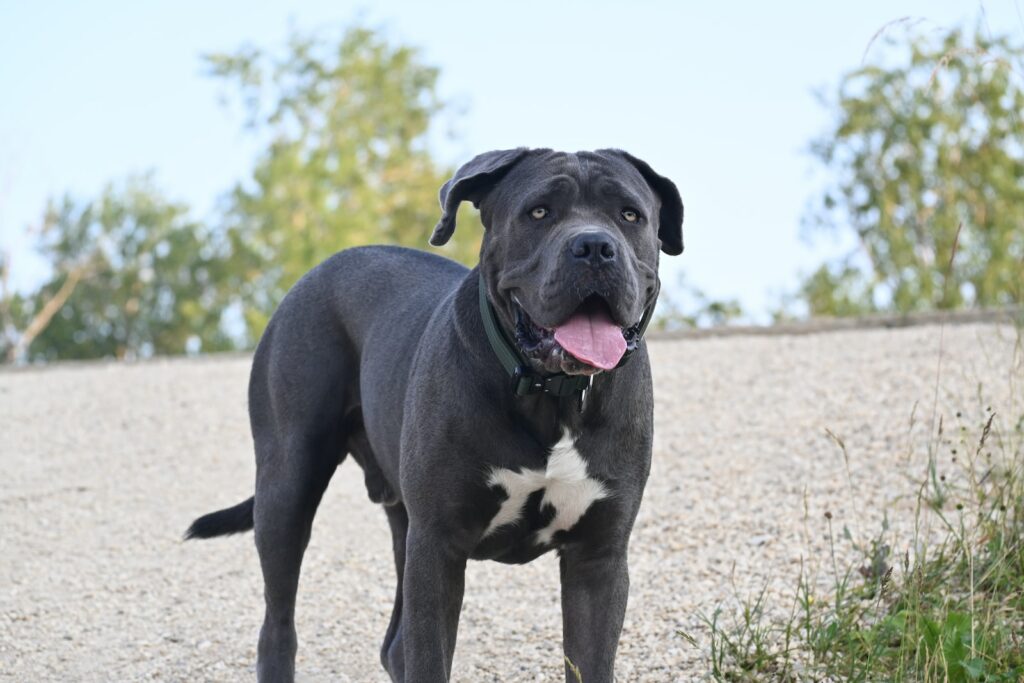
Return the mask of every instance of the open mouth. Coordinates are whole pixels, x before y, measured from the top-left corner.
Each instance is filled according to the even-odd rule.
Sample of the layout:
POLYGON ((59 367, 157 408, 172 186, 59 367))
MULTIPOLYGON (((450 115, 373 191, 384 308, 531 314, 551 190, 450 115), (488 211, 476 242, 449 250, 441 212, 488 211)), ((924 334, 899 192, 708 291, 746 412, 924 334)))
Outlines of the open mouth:
POLYGON ((575 375, 589 375, 615 368, 627 352, 635 349, 639 341, 641 323, 623 329, 613 321, 607 302, 598 295, 590 295, 565 322, 551 329, 536 325, 515 298, 516 328, 516 341, 521 351, 534 365, 536 369, 552 373, 560 372, 575 375))

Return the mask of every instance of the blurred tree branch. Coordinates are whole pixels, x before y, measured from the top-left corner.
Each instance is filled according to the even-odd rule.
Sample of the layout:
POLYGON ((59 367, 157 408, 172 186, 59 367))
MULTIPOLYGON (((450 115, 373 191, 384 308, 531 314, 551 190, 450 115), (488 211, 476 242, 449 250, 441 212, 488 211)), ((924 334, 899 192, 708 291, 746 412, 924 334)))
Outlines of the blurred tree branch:
MULTIPOLYGON (((16 337, 14 342, 9 347, 6 354, 6 362, 13 363, 21 360, 27 349, 32 342, 47 326, 61 308, 68 300, 86 271, 85 266, 79 266, 71 269, 66 275, 62 284, 55 294, 47 300, 43 301, 40 309, 16 337)), ((10 306, 9 295, 7 287, 8 262, 5 258, 3 273, 4 287, 0 295, 3 305, 2 313, 4 321, 13 327, 13 321, 9 319, 10 306)))

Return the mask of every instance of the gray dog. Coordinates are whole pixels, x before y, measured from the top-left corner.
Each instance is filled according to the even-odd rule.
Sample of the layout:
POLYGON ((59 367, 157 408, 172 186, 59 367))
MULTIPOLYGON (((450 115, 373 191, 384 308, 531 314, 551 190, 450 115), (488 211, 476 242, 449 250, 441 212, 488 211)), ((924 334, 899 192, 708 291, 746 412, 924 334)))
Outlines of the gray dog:
MULTIPOLYGON (((439 192, 443 213, 430 241, 441 246, 453 235, 458 205, 466 199, 479 208, 486 229, 478 267, 472 270, 435 255, 397 247, 354 248, 332 256, 300 280, 282 301, 255 351, 249 387, 249 411, 257 464, 255 495, 239 505, 196 519, 186 536, 205 538, 253 529, 265 582, 265 616, 259 638, 257 671, 260 681, 292 681, 297 643, 293 614, 300 568, 316 509, 335 469, 348 453, 363 467, 369 499, 383 505, 391 528, 397 576, 396 600, 381 651, 382 664, 394 681, 441 682, 450 678, 468 558, 523 564, 553 549, 560 557, 564 653, 586 683, 610 682, 628 595, 627 544, 649 472, 652 442, 652 380, 643 335, 659 292, 658 253, 681 254, 683 206, 675 185, 637 158, 616 149, 574 154, 521 148, 482 154, 461 167, 439 192)), ((577 678, 566 663, 567 681, 577 678)))

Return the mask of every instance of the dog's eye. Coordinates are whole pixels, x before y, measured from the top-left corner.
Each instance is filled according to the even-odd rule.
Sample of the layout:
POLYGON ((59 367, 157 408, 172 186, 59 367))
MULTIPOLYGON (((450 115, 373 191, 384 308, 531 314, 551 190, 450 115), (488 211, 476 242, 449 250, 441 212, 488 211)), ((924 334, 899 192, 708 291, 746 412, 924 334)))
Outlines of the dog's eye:
POLYGON ((535 220, 540 220, 548 216, 549 212, 547 208, 542 206, 534 207, 530 212, 531 217, 535 220))
POLYGON ((640 214, 636 211, 632 209, 627 208, 622 210, 621 215, 626 221, 631 223, 635 223, 639 222, 640 218, 640 214))

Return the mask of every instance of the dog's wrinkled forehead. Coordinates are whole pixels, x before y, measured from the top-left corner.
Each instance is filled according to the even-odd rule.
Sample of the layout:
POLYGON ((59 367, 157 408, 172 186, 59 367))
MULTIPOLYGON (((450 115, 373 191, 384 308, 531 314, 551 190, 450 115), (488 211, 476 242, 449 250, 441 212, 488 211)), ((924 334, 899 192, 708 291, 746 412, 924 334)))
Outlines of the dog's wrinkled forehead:
POLYGON ((547 191, 562 191, 574 194, 578 200, 584 201, 611 194, 629 197, 644 204, 643 209, 652 210, 657 200, 649 185, 635 167, 620 156, 593 152, 570 153, 554 151, 544 151, 526 157, 516 164, 487 197, 480 208, 487 213, 485 220, 498 212, 518 209, 520 204, 541 196, 547 191))
POLYGON ((551 195, 563 200, 570 199, 576 208, 612 209, 612 202, 622 202, 619 208, 641 209, 645 224, 656 226, 656 234, 662 251, 670 255, 682 253, 683 204, 677 188, 671 180, 657 173, 644 161, 621 150, 611 149, 572 153, 522 148, 492 151, 478 155, 459 168, 450 180, 443 185, 439 193, 442 213, 429 241, 435 246, 445 245, 455 230, 456 215, 460 203, 467 200, 480 209, 485 227, 491 228, 494 217, 511 217, 535 196, 543 200, 544 188, 551 186, 551 195))

